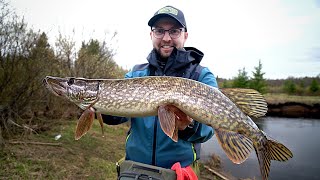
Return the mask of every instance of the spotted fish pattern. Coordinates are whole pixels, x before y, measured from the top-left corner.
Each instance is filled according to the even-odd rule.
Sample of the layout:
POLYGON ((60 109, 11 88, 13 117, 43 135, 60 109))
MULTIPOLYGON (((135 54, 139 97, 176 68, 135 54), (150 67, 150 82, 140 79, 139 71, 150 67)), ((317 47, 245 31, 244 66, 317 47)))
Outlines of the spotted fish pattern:
MULTIPOLYGON (((259 163, 262 179, 267 179, 270 169, 271 160, 286 161, 294 156, 292 152, 282 144, 270 138, 261 130, 256 125, 249 116, 254 117, 260 117, 265 115, 267 111, 267 104, 262 95, 256 91, 251 89, 219 89, 193 80, 177 77, 156 76, 125 79, 100 79, 68 78, 52 77, 48 76, 43 80, 48 89, 55 94, 63 97, 73 102, 85 111, 82 118, 79 126, 83 126, 86 132, 88 130, 86 122, 92 122, 92 113, 99 113, 125 117, 137 117, 159 115, 160 123, 163 130, 167 135, 175 141, 177 141, 177 131, 175 125, 178 119, 187 121, 189 118, 205 124, 211 126, 214 130, 219 143, 230 160, 235 163, 239 164, 245 161, 253 149, 255 149, 259 163)), ((84 132, 79 130, 80 138, 84 132)))

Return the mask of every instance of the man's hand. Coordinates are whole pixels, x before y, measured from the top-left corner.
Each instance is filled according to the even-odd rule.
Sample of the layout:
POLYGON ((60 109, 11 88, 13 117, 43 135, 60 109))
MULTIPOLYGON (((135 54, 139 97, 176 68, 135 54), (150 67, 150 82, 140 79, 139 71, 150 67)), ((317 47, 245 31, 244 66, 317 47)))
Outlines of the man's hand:
POLYGON ((176 125, 178 128, 178 130, 182 130, 186 129, 189 125, 193 123, 193 119, 188 116, 187 115, 183 113, 185 116, 182 120, 179 116, 176 115, 176 125))
POLYGON ((182 111, 180 109, 173 105, 160 105, 158 109, 158 114, 160 122, 161 127, 164 133, 170 137, 173 141, 177 142, 178 140, 178 130, 183 130, 194 121, 182 111))

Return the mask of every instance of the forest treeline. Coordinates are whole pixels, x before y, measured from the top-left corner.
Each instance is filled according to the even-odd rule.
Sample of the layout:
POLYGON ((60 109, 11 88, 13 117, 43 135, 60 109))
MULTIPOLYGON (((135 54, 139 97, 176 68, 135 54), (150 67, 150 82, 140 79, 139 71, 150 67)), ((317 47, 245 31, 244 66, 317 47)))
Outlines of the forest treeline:
POLYGON ((68 103, 59 98, 52 96, 44 86, 42 82, 45 76, 49 75, 53 76, 68 77, 72 76, 90 78, 122 78, 127 71, 118 65, 114 59, 114 50, 110 47, 106 41, 100 41, 93 38, 87 42, 83 41, 80 48, 75 47, 76 43, 71 38, 60 33, 56 39, 54 44, 50 44, 46 33, 34 30, 27 25, 23 18, 18 16, 9 4, 4 0, 0 0, 0 88, 0 145, 3 144, 3 138, 14 134, 29 131, 39 131, 44 127, 38 124, 45 123, 41 116, 56 118, 64 116, 68 116, 77 115, 78 110, 75 106, 68 103))
POLYGON ((218 82, 220 88, 251 88, 256 90, 263 94, 268 93, 280 93, 292 95, 309 96, 320 96, 320 74, 315 77, 305 77, 301 78, 289 77, 285 79, 267 79, 264 77, 265 73, 263 71, 263 66, 261 60, 259 60, 258 65, 254 67, 254 72, 253 70, 251 77, 249 74, 244 68, 238 70, 238 74, 234 78, 230 79, 217 78, 218 82))
MULTIPOLYGON (((19 17, 8 3, 4 0, 0 0, 0 100, 0 146, 4 143, 3 137, 6 138, 14 134, 32 133, 42 131, 48 128, 48 119, 57 119, 75 117, 79 115, 80 111, 76 106, 52 95, 48 91, 44 86, 42 82, 46 75, 65 77, 70 76, 90 78, 123 78, 127 70, 118 65, 114 58, 114 49, 104 40, 91 39, 88 41, 82 41, 81 47, 76 47, 76 42, 71 38, 60 33, 56 39, 54 44, 49 44, 47 33, 30 29, 22 17, 19 17)), ((286 93, 304 95, 319 95, 319 77, 309 78, 289 78, 285 80, 265 80, 261 60, 250 77, 244 68, 239 71, 237 76, 230 80, 218 78, 219 87, 232 87, 253 88, 263 93, 286 93)))

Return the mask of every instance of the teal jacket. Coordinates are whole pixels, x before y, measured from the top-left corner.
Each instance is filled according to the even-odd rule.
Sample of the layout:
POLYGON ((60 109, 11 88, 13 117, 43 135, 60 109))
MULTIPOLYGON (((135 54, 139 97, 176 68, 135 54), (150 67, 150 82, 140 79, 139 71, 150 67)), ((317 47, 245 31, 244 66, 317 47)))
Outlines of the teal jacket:
MULTIPOLYGON (((131 117, 131 127, 128 133, 126 144, 126 159, 166 168, 170 168, 175 162, 180 162, 181 166, 185 167, 189 165, 194 161, 200 157, 200 144, 210 139, 213 135, 213 129, 207 125, 199 123, 195 121, 193 125, 188 127, 184 130, 178 132, 179 141, 177 142, 172 141, 162 130, 159 123, 158 116, 152 116, 148 117, 131 117)), ((178 76, 193 79, 212 86, 217 87, 216 79, 209 69, 201 66, 199 64, 203 56, 202 52, 194 48, 185 48, 185 50, 175 50, 169 58, 166 64, 159 63, 157 55, 153 49, 147 58, 149 63, 137 65, 131 71, 126 74, 125 78, 132 78, 146 76, 161 76, 165 75, 170 76, 178 76)), ((128 118, 103 115, 104 122, 108 124, 117 124, 128 121, 128 118)))

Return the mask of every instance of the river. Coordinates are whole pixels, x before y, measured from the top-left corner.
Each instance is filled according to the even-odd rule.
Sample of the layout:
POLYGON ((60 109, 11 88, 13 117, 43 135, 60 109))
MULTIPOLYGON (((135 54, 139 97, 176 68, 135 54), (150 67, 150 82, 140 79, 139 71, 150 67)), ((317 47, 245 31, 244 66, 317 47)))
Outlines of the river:
MULTIPOLYGON (((320 119, 283 118, 265 117, 256 121, 256 124, 271 137, 282 143, 291 150, 293 154, 293 158, 286 162, 271 161, 271 165, 269 179, 277 179, 281 180, 288 179, 298 179, 311 180, 320 179, 320 119)), ((202 145, 201 159, 206 159, 213 153, 214 153, 220 156, 222 163, 222 169, 236 177, 241 178, 261 179, 258 161, 254 149, 246 161, 240 165, 234 164, 229 160, 219 145, 215 136, 213 138, 202 145)))

